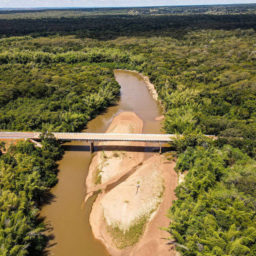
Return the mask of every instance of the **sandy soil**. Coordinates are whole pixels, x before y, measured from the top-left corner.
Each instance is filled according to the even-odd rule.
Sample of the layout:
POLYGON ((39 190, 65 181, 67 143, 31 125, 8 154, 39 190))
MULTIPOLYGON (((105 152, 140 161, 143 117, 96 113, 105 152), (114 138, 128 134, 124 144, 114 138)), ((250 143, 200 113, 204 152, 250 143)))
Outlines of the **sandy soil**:
MULTIPOLYGON (((87 198, 95 191, 99 190, 103 191, 98 196, 93 206, 90 218, 90 222, 94 236, 103 242, 112 256, 172 256, 176 255, 175 249, 167 245, 169 233, 160 229, 160 227, 167 227, 170 221, 166 216, 167 212, 175 198, 174 190, 178 183, 178 177, 174 169, 175 163, 166 160, 163 156, 156 154, 143 162, 145 155, 144 153, 137 153, 127 152, 118 159, 113 154, 113 152, 106 152, 103 154, 109 154, 105 158, 101 153, 97 153, 93 160, 89 170, 89 174, 86 182, 88 189, 88 193, 87 198), (153 209, 157 205, 159 205, 151 217, 150 221, 146 226, 144 233, 138 243, 131 247, 120 250, 116 248, 110 235, 107 230, 107 223, 116 223, 125 230, 136 218, 144 213, 153 209), (95 180, 94 175, 100 167, 105 173, 102 184, 95 185, 95 180), (160 192, 164 189, 161 200, 158 202, 160 192), (140 185, 137 192, 137 186, 138 182, 140 185)), ((134 113, 126 112, 121 114, 114 119, 107 132, 134 132, 138 133, 142 131, 142 122, 134 113)))
POLYGON ((116 186, 103 197, 101 202, 101 206, 103 210, 105 220, 109 226, 118 226, 123 232, 127 231, 132 224, 141 217, 149 215, 151 211, 154 211, 162 200, 161 195, 164 189, 163 180, 159 171, 160 160, 156 157, 152 157, 139 166, 135 172, 124 181, 116 186))
POLYGON ((158 98, 158 94, 154 86, 150 81, 148 77, 143 75, 139 73, 140 76, 143 77, 144 82, 146 83, 147 87, 149 90, 154 100, 155 99, 157 102, 158 98))
MULTIPOLYGON (((164 183, 165 188, 161 203, 157 210, 153 215, 150 222, 149 222, 143 235, 136 245, 122 250, 117 249, 110 236, 107 230, 104 215, 104 205, 111 204, 111 200, 114 199, 121 203, 129 200, 129 204, 138 205, 141 201, 142 197, 146 200, 152 196, 152 193, 143 191, 139 192, 144 194, 141 198, 134 195, 134 185, 129 189, 129 185, 131 185, 129 178, 124 182, 120 184, 114 189, 108 193, 102 193, 97 199, 93 206, 90 218, 90 223, 95 237, 104 243, 111 255, 116 256, 175 256, 176 254, 175 249, 168 245, 168 241, 169 233, 160 229, 160 227, 167 227, 170 221, 166 216, 172 202, 175 198, 174 190, 177 185, 178 179, 176 172, 174 170, 175 163, 167 161, 163 156, 156 155, 144 161, 146 162, 140 167, 137 170, 130 178, 132 180, 143 179, 147 180, 147 176, 153 173, 156 165, 159 173, 164 183), (128 192, 124 189, 128 187, 128 192), (132 196, 131 193, 131 188, 133 191, 132 196), (143 170, 141 173, 139 169, 143 170)), ((116 206, 114 207, 117 217, 119 212, 121 219, 124 215, 124 211, 116 206)))
MULTIPOLYGON (((144 152, 131 152, 109 151, 101 151, 97 152, 93 158, 89 168, 89 172, 86 180, 87 192, 88 194, 94 191, 101 189, 106 186, 109 182, 112 183, 116 181, 126 173, 139 164, 143 161, 144 157, 144 152), (96 175, 101 174, 101 180, 100 184, 95 184, 96 179, 96 175)), ((133 112, 123 112, 117 116, 116 116, 109 127, 106 132, 111 133, 142 133, 143 124, 142 120, 133 112)), ((145 145, 144 143, 126 142, 119 142, 117 146, 141 146, 145 145)), ((100 145, 116 145, 116 142, 103 142, 105 143, 100 143, 100 145)))
POLYGON ((155 120, 158 121, 164 120, 164 115, 163 115, 156 117, 155 120))
POLYGON ((176 254, 175 248, 169 245, 168 244, 168 237, 171 235, 165 231, 160 229, 160 227, 168 227, 170 220, 166 215, 170 207, 171 207, 172 201, 176 199, 175 195, 174 190, 177 186, 178 180, 177 174, 174 169, 176 163, 167 160, 160 156, 157 156, 157 158, 161 158, 160 172, 164 180, 165 189, 162 202, 156 214, 152 220, 148 225, 144 234, 138 244, 135 246, 130 255, 131 256, 175 256, 176 254))

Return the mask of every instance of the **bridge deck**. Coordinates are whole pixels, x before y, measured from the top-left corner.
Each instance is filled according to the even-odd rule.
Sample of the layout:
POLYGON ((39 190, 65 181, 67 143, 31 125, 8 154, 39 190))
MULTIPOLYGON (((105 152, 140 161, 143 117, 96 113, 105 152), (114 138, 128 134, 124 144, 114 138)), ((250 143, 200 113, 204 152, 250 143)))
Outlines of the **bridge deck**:
MULTIPOLYGON (((160 142, 164 143, 171 142, 178 135, 172 134, 143 134, 109 133, 62 133, 54 132, 53 134, 57 140, 67 141, 71 140, 95 142, 96 141, 124 141, 145 142, 160 142)), ((39 139, 41 132, 0 132, 0 139, 39 139)))

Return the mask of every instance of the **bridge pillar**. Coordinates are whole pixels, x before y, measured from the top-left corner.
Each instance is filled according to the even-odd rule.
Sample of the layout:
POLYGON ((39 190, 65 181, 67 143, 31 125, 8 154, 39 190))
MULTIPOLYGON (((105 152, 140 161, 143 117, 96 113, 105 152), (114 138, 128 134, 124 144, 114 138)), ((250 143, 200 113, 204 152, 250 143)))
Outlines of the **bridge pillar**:
POLYGON ((94 142, 92 140, 90 143, 90 152, 93 153, 94 151, 94 142))
POLYGON ((159 143, 159 152, 161 155, 162 151, 162 143, 159 143))

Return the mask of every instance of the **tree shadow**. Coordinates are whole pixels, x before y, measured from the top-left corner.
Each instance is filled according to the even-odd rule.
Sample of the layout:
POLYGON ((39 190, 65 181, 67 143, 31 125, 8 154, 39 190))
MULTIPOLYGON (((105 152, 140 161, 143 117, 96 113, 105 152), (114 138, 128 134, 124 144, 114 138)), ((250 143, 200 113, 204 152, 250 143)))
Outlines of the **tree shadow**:
MULTIPOLYGON (((53 232, 53 226, 48 222, 46 222, 46 217, 41 215, 39 215, 37 219, 37 224, 39 225, 43 224, 45 226, 45 230, 43 234, 44 238, 45 247, 44 247, 43 251, 40 252, 40 255, 44 256, 48 256, 52 254, 51 253, 50 249, 58 243, 54 242, 55 238, 55 236, 53 232)), ((47 191, 44 192, 44 193, 37 202, 37 205, 41 210, 43 206, 48 205, 56 201, 56 196, 50 192, 50 190, 47 191)))
POLYGON ((46 245, 42 253, 42 256, 48 256, 52 254, 51 249, 53 247, 57 245, 57 242, 54 242, 55 238, 55 236, 53 232, 53 228, 50 224, 46 224, 46 236, 45 234, 46 240, 46 245))
POLYGON ((42 208, 43 206, 47 204, 52 204, 50 203, 55 202, 56 196, 53 194, 48 190, 44 192, 42 196, 39 197, 41 198, 37 201, 38 203, 38 207, 42 208))

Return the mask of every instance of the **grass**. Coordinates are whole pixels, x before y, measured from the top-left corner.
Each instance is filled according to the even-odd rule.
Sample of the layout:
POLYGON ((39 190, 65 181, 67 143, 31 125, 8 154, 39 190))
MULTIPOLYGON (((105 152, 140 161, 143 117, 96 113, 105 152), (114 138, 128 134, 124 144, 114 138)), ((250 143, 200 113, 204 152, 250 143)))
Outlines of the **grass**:
MULTIPOLYGON (((94 184, 96 184, 97 185, 102 183, 102 175, 101 177, 102 170, 99 168, 98 168, 95 173, 94 176, 94 184)), ((104 151, 102 151, 101 154, 101 161, 102 163, 98 166, 101 166, 102 169, 104 165, 106 165, 105 161, 106 162, 108 158, 104 151)))
POLYGON ((104 151, 102 151, 103 160, 104 158, 106 161, 107 157, 104 151))
POLYGON ((165 152, 164 155, 167 160, 171 161, 175 161, 177 157, 177 153, 172 151, 167 151, 169 152, 165 152))
POLYGON ((96 185, 101 184, 102 180, 102 178, 101 174, 102 170, 98 169, 97 170, 95 174, 94 182, 96 185))
MULTIPOLYGON (((135 221, 133 225, 132 224, 128 231, 121 230, 118 226, 107 226, 107 230, 110 234, 116 247, 119 249, 123 249, 127 247, 131 246, 137 243, 144 232, 147 223, 154 212, 158 209, 159 205, 162 202, 158 202, 156 206, 147 214, 141 217, 135 221)), ((158 196, 158 198, 162 198, 164 193, 165 187, 166 186, 162 185, 162 188, 158 196)), ((130 201, 126 200, 123 202, 128 203, 130 201)))
POLYGON ((122 249, 133 245, 139 241, 139 239, 143 233, 148 219, 150 217, 147 215, 140 218, 126 231, 125 232, 122 230, 117 226, 111 227, 113 226, 108 226, 107 229, 109 233, 110 233, 117 248, 122 249))

